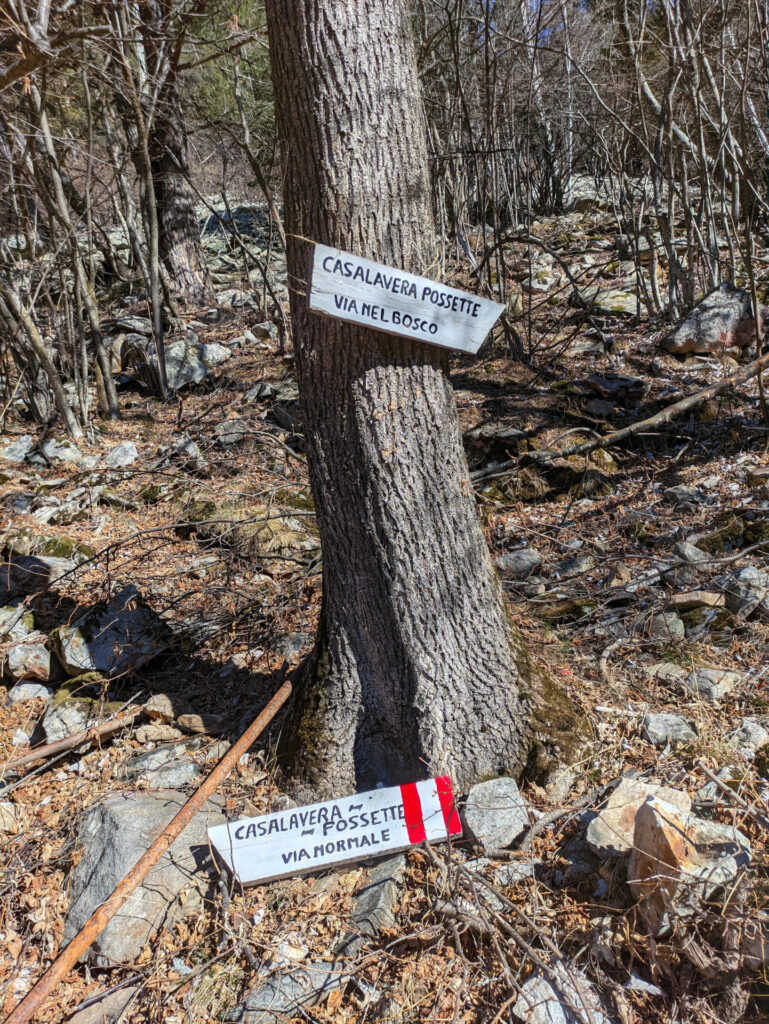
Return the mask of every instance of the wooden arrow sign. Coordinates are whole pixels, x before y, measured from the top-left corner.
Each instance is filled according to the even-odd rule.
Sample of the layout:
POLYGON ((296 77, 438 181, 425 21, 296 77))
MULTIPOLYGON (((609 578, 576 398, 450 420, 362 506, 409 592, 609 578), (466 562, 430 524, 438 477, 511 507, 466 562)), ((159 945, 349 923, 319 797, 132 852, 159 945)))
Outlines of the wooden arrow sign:
POLYGON ((309 307, 314 312, 400 336, 447 348, 475 353, 504 309, 503 305, 457 289, 318 244, 314 251, 309 307))
POLYGON ((339 799, 208 828, 209 840, 228 869, 244 885, 310 872, 333 865, 341 865, 402 850, 424 841, 436 842, 462 835, 449 778, 445 776, 424 781, 357 794, 339 799))

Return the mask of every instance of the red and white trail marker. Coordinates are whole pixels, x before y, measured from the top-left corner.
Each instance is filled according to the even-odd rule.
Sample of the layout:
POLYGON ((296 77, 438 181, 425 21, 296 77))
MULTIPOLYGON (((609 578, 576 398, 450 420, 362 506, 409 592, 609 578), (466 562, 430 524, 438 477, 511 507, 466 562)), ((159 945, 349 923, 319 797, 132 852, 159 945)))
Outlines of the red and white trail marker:
POLYGON ((442 777, 353 795, 338 799, 208 828, 209 840, 232 874, 244 885, 306 873, 333 865, 341 865, 405 849, 424 841, 437 842, 460 836, 462 832, 449 777, 442 777))

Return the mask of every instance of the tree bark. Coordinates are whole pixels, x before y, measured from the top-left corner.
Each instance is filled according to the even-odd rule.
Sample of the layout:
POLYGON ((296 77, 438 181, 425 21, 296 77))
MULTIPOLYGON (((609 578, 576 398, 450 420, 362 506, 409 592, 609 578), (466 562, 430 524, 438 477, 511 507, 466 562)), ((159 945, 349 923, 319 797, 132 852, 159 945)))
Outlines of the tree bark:
POLYGON ((289 779, 297 793, 327 796, 448 771, 460 787, 482 776, 521 772, 532 742, 531 705, 525 653, 509 622, 478 519, 462 446, 445 351, 310 314, 306 295, 313 242, 320 242, 417 273, 429 274, 436 247, 427 168, 426 137, 409 26, 400 0, 267 0, 267 12, 278 129, 284 162, 284 200, 295 351, 307 454, 323 553, 324 587, 322 620, 315 650, 298 683, 299 695, 283 734, 281 750, 289 779))

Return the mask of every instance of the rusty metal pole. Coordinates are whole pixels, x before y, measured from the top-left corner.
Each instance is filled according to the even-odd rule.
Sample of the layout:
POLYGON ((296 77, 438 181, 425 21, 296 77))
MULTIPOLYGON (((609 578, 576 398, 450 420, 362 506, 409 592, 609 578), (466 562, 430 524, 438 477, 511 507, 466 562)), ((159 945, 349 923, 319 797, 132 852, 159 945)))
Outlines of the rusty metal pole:
MULTIPOLYGON (((112 894, 91 916, 83 927, 6 1019, 5 1024, 27 1024, 41 1008, 44 1001, 64 978, 120 909, 128 898, 218 787, 237 762, 269 723, 291 694, 292 686, 290 681, 286 681, 249 727, 227 752, 199 788, 183 806, 160 835, 115 889, 112 894)), ((280 675, 285 675, 285 663, 280 675)))

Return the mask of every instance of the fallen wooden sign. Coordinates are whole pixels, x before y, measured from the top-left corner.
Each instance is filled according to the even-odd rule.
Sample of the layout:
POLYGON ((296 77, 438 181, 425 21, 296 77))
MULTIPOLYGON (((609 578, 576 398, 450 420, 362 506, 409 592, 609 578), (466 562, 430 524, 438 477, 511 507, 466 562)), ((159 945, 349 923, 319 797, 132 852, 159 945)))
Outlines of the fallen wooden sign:
POLYGON ((403 850, 424 841, 436 842, 462 835, 449 777, 443 777, 365 792, 334 800, 208 828, 209 840, 226 867, 244 885, 268 881, 403 850))
POLYGON ((504 309, 502 304, 317 243, 314 251, 309 306, 312 311, 388 333, 447 348, 475 353, 504 309))

